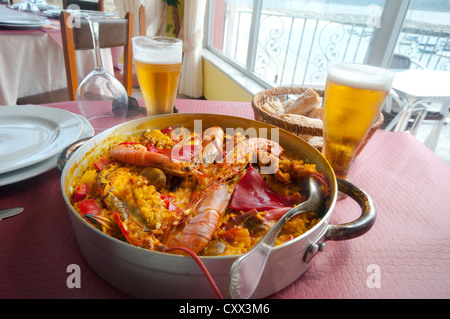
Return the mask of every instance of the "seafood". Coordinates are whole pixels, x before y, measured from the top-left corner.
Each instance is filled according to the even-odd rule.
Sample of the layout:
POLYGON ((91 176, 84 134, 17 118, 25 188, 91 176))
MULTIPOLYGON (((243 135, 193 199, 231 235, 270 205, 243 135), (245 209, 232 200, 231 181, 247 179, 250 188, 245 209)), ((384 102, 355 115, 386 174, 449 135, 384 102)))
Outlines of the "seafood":
POLYGON ((110 151, 110 155, 112 158, 128 164, 143 167, 148 167, 150 166, 157 167, 176 175, 184 175, 188 173, 190 169, 190 165, 173 159, 169 156, 168 152, 162 153, 154 151, 149 151, 148 148, 141 144, 133 143, 122 143, 115 147, 110 151))
POLYGON ((198 253, 203 250, 210 241, 213 235, 216 230, 221 218, 227 207, 230 196, 227 187, 219 186, 209 191, 199 202, 194 208, 194 212, 183 228, 170 238, 166 245, 170 248, 181 246, 191 249, 194 253, 198 253))
MULTIPOLYGON (((250 249, 287 210, 305 200, 303 182, 306 176, 314 175, 321 181, 323 193, 330 191, 323 176, 313 165, 304 163, 291 154, 284 154, 283 148, 275 141, 262 138, 248 138, 242 135, 227 136, 219 126, 206 128, 202 133, 176 133, 172 128, 148 130, 138 135, 132 135, 124 142, 112 146, 109 153, 95 159, 73 185, 72 204, 81 216, 104 233, 133 245, 152 250, 177 254, 218 255, 230 255, 244 253, 250 249), (271 172, 266 171, 268 167, 273 168, 271 172)), ((278 244, 295 238, 315 225, 320 219, 316 213, 308 213, 292 219, 284 228, 277 240, 278 244)))

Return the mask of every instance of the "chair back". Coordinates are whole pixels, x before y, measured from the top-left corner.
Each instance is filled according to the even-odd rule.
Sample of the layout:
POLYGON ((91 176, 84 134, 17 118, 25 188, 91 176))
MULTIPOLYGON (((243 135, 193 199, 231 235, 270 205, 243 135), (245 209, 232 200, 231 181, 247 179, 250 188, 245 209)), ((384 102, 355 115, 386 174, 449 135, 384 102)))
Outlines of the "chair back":
POLYGON ((412 65, 416 65, 418 69, 425 69, 426 67, 418 61, 412 58, 405 55, 394 53, 391 59, 389 66, 390 69, 406 70, 411 68, 412 65))
MULTIPOLYGON (((85 50, 93 48, 92 34, 88 22, 83 18, 77 27, 73 27, 70 13, 63 11, 60 16, 61 32, 64 55, 67 82, 70 100, 75 100, 78 86, 78 77, 75 54, 75 50, 85 50)), ((128 96, 131 96, 132 88, 132 47, 131 40, 133 36, 133 27, 134 17, 133 13, 127 13, 125 19, 106 19, 99 22, 99 44, 100 48, 109 48, 123 46, 124 50, 123 84, 127 92, 128 96)))
POLYGON ((63 9, 67 9, 70 5, 74 5, 78 6, 80 10, 89 10, 100 11, 104 11, 104 0, 93 1, 81 0, 63 0, 63 9))

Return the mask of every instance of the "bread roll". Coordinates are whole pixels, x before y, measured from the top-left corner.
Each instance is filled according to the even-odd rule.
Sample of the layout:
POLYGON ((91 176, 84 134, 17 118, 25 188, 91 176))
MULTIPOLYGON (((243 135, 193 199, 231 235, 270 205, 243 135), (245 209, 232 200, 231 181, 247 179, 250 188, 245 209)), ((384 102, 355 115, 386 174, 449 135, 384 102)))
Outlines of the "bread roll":
POLYGON ((307 89, 305 92, 300 95, 297 99, 292 102, 287 102, 284 104, 285 108, 284 113, 287 114, 293 114, 304 115, 321 105, 321 101, 319 95, 315 91, 311 89, 307 89))
POLYGON ((323 120, 323 107, 316 107, 316 108, 312 110, 306 114, 304 114, 308 117, 315 118, 323 120))
POLYGON ((271 101, 267 102, 261 107, 262 109, 270 114, 278 116, 284 114, 284 109, 283 104, 279 101, 271 101))
POLYGON ((281 117, 288 122, 295 124, 312 127, 314 128, 318 128, 322 129, 323 125, 323 124, 322 120, 314 118, 310 118, 302 115, 294 114, 285 114, 281 116, 281 117))

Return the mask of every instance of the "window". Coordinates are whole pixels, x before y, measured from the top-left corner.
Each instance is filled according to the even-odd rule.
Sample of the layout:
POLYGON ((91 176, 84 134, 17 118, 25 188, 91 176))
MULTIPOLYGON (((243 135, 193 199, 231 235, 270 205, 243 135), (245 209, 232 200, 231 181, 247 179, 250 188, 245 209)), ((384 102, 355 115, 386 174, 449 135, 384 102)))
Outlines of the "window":
MULTIPOLYGON (((364 63, 388 67, 393 51, 410 54, 401 43, 414 38, 416 31, 412 32, 411 26, 423 15, 413 10, 426 10, 431 22, 435 16, 442 16, 439 21, 440 31, 428 24, 426 29, 416 24, 416 29, 420 30, 421 41, 425 41, 425 49, 442 44, 443 55, 450 53, 450 45, 448 32, 449 22, 443 17, 448 10, 443 10, 444 5, 449 6, 447 1, 402 0, 398 1, 371 0, 209 0, 209 30, 207 48, 264 87, 285 86, 295 85, 313 87, 323 87, 328 66, 337 61, 364 63), (404 17, 407 22, 402 30, 404 17)), ((424 53, 420 60, 431 59, 426 64, 433 68, 445 65, 443 56, 431 58, 424 53)))
MULTIPOLYGON (((449 17, 450 7, 450 2, 437 0, 429 1, 411 0, 395 49, 395 53, 410 57, 428 69, 450 71, 450 21, 449 17)), ((411 67, 417 67, 416 64, 411 67)))

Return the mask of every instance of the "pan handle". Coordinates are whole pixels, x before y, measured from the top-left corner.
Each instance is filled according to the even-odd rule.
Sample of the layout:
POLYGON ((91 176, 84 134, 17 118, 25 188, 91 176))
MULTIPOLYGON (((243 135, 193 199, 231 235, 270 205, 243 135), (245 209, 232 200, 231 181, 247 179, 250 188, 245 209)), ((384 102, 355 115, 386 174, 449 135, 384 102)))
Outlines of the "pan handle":
POLYGON ((57 165, 58 169, 62 172, 66 163, 70 157, 77 149, 83 145, 89 140, 92 138, 90 137, 86 137, 75 142, 66 147, 58 156, 57 161, 57 165))
POLYGON ((340 179, 337 179, 339 191, 349 196, 358 203, 361 208, 362 212, 359 218, 351 222, 337 225, 329 225, 320 237, 312 243, 306 251, 303 258, 304 262, 309 263, 315 256, 318 252, 323 250, 325 246, 325 241, 330 240, 337 241, 342 240, 346 240, 358 237, 364 234, 370 230, 374 224, 376 217, 376 210, 373 202, 369 195, 363 190, 348 181, 340 179))
POLYGON ((335 240, 333 241, 352 239, 361 236, 371 229, 376 219, 376 210, 373 202, 369 195, 363 190, 348 181, 340 179, 337 179, 339 191, 349 196, 358 203, 362 210, 362 212, 359 218, 351 222, 338 225, 328 225, 324 240, 335 240))

